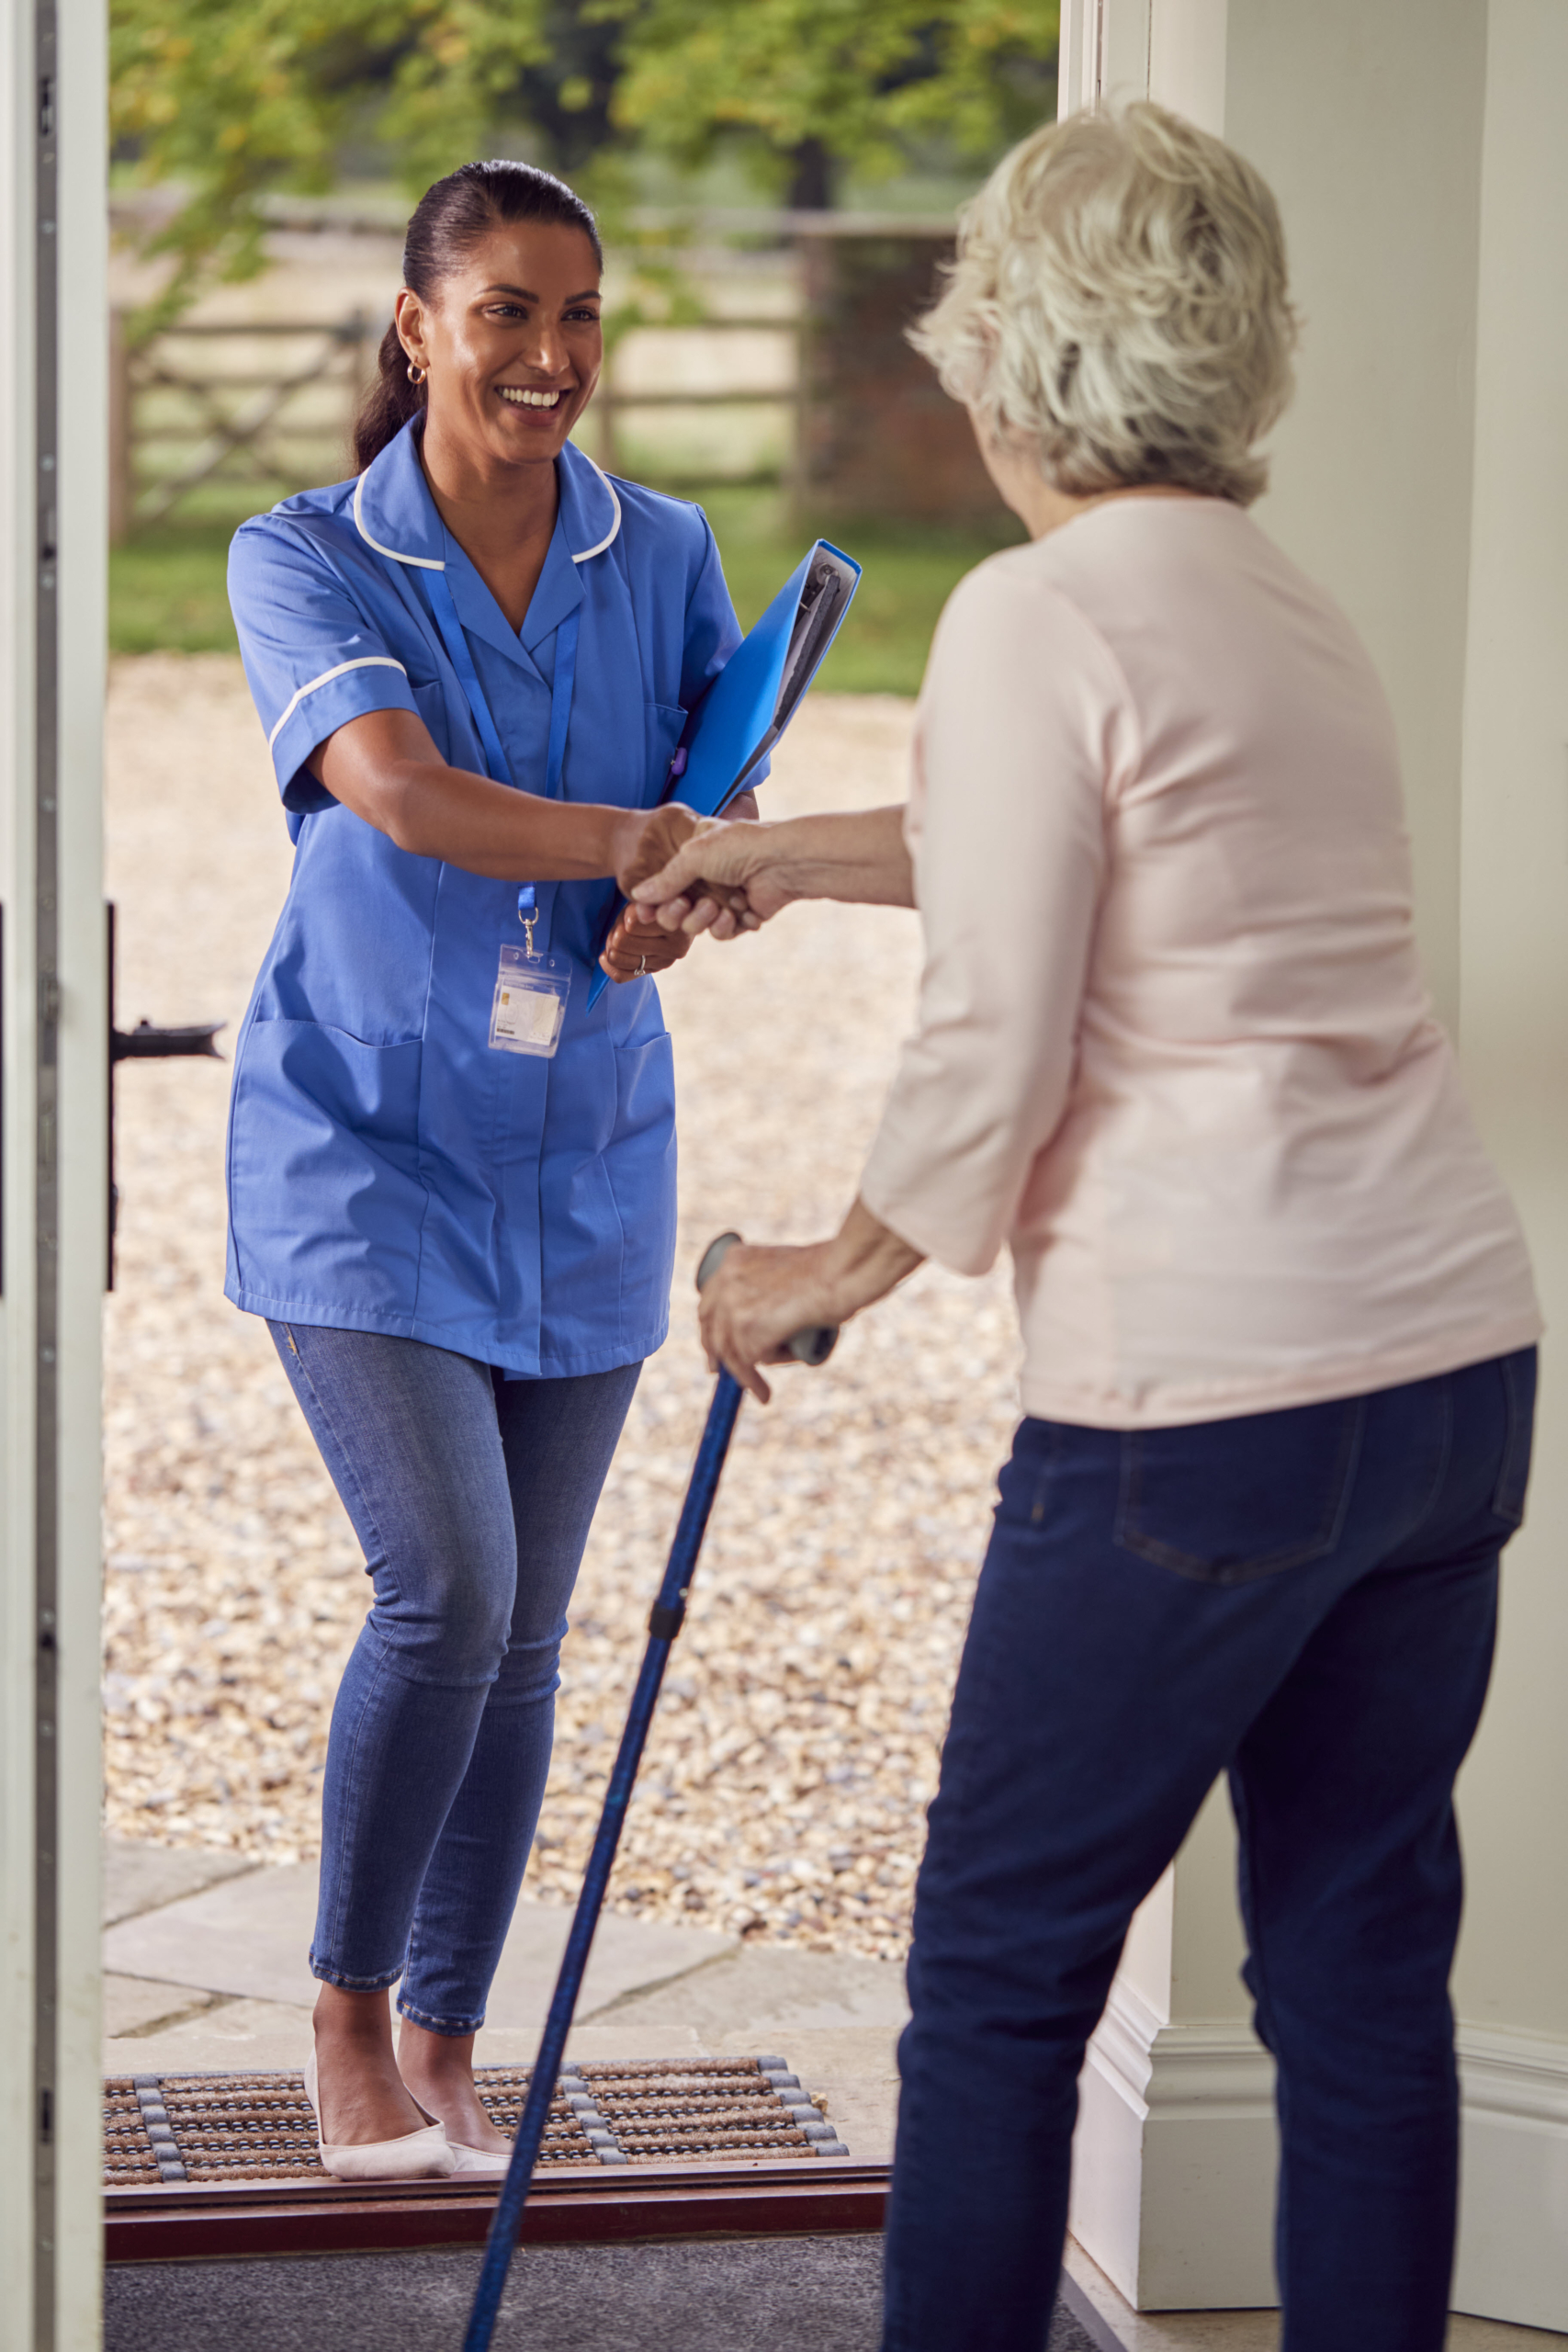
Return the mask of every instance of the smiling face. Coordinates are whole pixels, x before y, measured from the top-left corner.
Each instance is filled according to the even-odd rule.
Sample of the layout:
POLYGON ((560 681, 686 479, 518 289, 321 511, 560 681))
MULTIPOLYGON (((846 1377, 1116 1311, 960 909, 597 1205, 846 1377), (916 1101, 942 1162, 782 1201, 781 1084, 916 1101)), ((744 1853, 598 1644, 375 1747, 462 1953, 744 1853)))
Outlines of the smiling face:
POLYGON ((603 360, 599 266, 590 239, 576 228, 549 223, 497 224, 470 249, 457 271, 441 280, 430 302, 405 288, 398 297, 395 316, 402 345, 415 365, 427 370, 427 447, 433 437, 447 452, 481 469, 554 460, 596 386, 603 360))

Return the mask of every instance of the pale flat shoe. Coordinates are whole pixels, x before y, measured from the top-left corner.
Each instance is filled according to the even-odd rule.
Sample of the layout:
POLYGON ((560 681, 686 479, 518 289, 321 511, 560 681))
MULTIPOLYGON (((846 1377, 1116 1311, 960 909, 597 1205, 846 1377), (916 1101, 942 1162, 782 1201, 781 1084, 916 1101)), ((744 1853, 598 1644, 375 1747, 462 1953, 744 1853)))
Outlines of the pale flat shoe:
MULTIPOLYGON (((511 2151, 498 2152, 452 2141, 448 2138, 448 2144, 457 2161, 455 2167, 456 2172, 500 2177, 508 2170, 511 2151)), ((410 2091, 409 2095, 425 2121, 444 2130, 439 2121, 410 2091)))
POLYGON ((439 2122, 392 2140, 371 2143, 328 2144, 321 2139, 316 2059, 313 2052, 304 2067, 304 2088, 317 2124, 318 2153, 324 2169, 334 2177, 346 2180, 382 2181, 447 2177, 462 2167, 439 2122))
POLYGON ((486 2176, 498 2178, 506 2173, 510 2161, 510 2151, 501 2152, 479 2148, 467 2143, 448 2142, 456 2160, 458 2173, 486 2176))

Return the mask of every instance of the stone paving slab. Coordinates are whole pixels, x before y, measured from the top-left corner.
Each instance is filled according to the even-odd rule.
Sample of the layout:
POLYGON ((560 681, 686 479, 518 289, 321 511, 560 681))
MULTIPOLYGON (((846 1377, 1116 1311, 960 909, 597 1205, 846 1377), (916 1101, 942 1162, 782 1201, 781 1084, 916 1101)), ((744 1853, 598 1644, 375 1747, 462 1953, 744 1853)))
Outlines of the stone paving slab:
POLYGON ((107 2039, 143 2035, 158 2029, 173 2028, 205 2013, 224 1997, 187 1985, 108 1973, 103 1979, 103 2032, 107 2039))
MULTIPOLYGON (((312 1862, 248 1871, 118 1923, 106 1931, 105 1967, 118 1974, 181 1984, 241 1998, 305 2006, 314 2002, 316 1988, 307 1960, 316 1905, 317 1866, 312 1862)), ((662 1983, 738 1951, 737 1939, 701 1930, 624 1919, 612 1914, 602 1919, 584 1985, 581 2011, 585 2017, 630 1993, 662 1983)), ((524 1904, 519 1906, 491 1994, 491 2015, 495 2024, 531 2024, 545 2013, 572 1916, 566 1907, 524 1904)))
POLYGON ((215 1997, 206 2010, 164 2029, 104 2038, 101 2060, 105 2075, 160 2073, 296 2070, 301 2067, 311 2045, 310 2008, 304 2007, 215 1997))
MULTIPOLYGON (((830 2112, 857 2161, 890 2157, 897 2100, 896 2041, 907 2014, 901 1965, 730 1938, 609 1916, 602 1921, 569 2053, 581 2061, 783 2053, 811 2089, 828 2094, 830 2112)), ((315 1984, 304 1958, 314 1914, 315 1866, 310 1864, 227 1874, 117 1923, 107 1934, 105 2073, 296 2069, 307 2055, 315 1984)), ((478 2064, 528 2064, 534 2055, 571 1915, 565 1908, 521 1904, 475 2057, 478 2064)), ((137 1879, 134 1849, 121 1884, 158 1897, 166 1883, 152 1863, 137 1879)), ((159 1860, 186 1859, 148 1848, 159 1860)))
POLYGON ((254 1857, 206 1848, 174 1849, 109 1838, 102 1847, 102 1922, 106 1928, 126 1918, 141 1915, 223 1880, 252 1871, 258 1867, 254 1857))
POLYGON ((861 2029, 897 2031, 908 2015, 902 1964, 758 1941, 715 1959, 697 1973, 665 1985, 630 1991, 593 2015, 592 2022, 656 2033, 673 2026, 692 2026, 710 2049, 764 2018, 771 2031, 789 2033, 861 2029))

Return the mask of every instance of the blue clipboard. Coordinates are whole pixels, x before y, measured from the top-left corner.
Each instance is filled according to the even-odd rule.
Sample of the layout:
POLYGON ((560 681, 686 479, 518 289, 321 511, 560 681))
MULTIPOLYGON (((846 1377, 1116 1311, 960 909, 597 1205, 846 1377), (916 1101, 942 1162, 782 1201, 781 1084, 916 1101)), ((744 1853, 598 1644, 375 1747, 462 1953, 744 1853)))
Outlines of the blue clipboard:
MULTIPOLYGON (((666 798, 679 801, 702 816, 716 816, 736 797, 789 725, 838 631, 862 575, 862 566, 829 542, 817 541, 705 693, 689 719, 673 761, 666 798)), ((610 982, 596 960, 625 902, 616 897, 595 949, 595 966, 587 1001, 592 1005, 610 982)))

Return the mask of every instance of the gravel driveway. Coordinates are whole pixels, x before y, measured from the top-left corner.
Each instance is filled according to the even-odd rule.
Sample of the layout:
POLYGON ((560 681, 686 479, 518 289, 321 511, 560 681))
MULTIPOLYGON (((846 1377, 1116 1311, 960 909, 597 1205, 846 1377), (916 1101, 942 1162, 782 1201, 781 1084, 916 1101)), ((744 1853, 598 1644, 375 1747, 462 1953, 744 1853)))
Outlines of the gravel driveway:
MULTIPOLYGON (((929 1269, 849 1331, 825 1371, 783 1374, 773 1408, 745 1411, 626 1836, 613 1900, 618 1910, 887 1959, 899 1956, 955 1660, 987 1524, 991 1478, 1014 1419, 1017 1348, 1005 1267, 975 1283, 929 1269)), ((356 1546, 260 1325, 222 1300, 225 1067, 158 1063, 121 1067, 119 1283, 107 1308, 107 1825, 112 1835, 297 1860, 315 1851, 324 1737, 335 1680, 367 1601, 356 1546)), ((915 920, 905 912, 798 909, 761 935, 725 948, 704 943, 663 987, 681 1090, 682 1233, 671 1340, 646 1370, 601 1508, 573 1608, 552 1779, 528 1885, 536 1898, 572 1900, 710 1385, 693 1339, 691 1271, 705 1239, 731 1224, 755 1239, 818 1238, 851 1199, 910 1003, 918 955, 915 920)), ((241 1016, 289 873, 287 833, 237 661, 156 654, 116 664, 110 701, 109 888, 119 905, 120 1023, 241 1016)), ((910 707, 891 697, 823 697, 807 707, 765 794, 771 811, 901 799, 910 707)))

